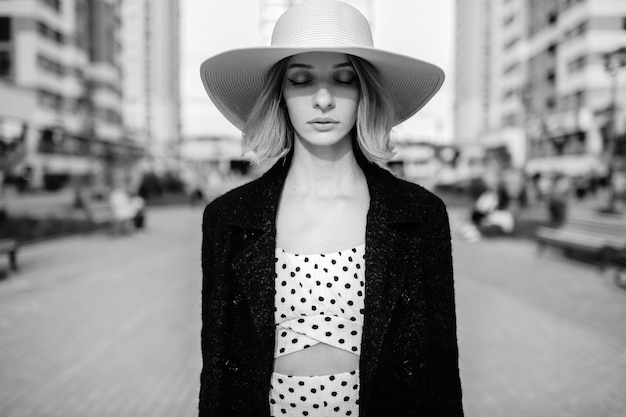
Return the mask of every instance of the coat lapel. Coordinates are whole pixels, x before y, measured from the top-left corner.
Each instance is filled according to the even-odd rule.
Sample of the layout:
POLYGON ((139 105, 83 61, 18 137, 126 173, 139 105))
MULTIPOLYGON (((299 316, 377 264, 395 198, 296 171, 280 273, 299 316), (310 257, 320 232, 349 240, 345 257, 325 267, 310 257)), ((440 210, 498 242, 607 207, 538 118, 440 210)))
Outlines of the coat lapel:
POLYGON ((368 392, 379 365, 379 358, 385 335, 404 285, 406 270, 395 267, 400 259, 400 254, 417 248, 406 248, 407 242, 402 231, 406 225, 419 226, 418 210, 413 206, 414 200, 391 174, 375 166, 364 166, 368 162, 360 161, 367 178, 370 195, 370 207, 367 220, 365 274, 366 287, 365 296, 365 314, 360 363, 361 387, 361 398, 369 398, 368 392))
POLYGON ((276 235, 275 223, 278 204, 290 162, 292 153, 277 161, 274 166, 257 181, 251 183, 249 192, 244 195, 234 211, 230 213, 228 222, 234 236, 230 241, 238 243, 231 248, 230 253, 236 284, 244 295, 251 312, 253 321, 259 333, 273 337, 274 325, 274 279, 276 235))

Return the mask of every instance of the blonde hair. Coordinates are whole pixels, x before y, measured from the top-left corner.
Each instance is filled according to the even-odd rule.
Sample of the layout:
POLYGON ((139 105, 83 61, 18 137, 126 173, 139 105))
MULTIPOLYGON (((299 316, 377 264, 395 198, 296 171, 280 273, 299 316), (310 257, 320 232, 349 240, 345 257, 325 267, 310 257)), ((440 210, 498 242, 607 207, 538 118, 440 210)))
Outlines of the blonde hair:
MULTIPOLYGON (((253 152, 257 163, 269 158, 280 157, 286 154, 293 147, 294 133, 282 95, 284 80, 289 60, 289 56, 275 64, 268 72, 264 87, 251 111, 243 131, 243 153, 253 152)), ((396 120, 394 103, 382 84, 379 73, 373 65, 358 57, 347 55, 358 76, 360 91, 356 124, 353 130, 358 146, 369 161, 383 161, 393 157, 394 151, 390 142, 390 134, 396 120)))

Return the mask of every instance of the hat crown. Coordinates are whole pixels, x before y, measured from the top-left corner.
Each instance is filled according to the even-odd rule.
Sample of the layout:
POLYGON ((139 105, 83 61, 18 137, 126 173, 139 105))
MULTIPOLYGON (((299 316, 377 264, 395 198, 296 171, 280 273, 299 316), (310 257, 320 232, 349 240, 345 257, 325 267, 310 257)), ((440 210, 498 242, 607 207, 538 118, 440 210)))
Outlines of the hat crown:
POLYGON ((310 48, 321 47, 339 47, 343 46, 364 47, 373 47, 373 40, 370 26, 365 16, 352 6, 338 1, 330 0, 311 0, 292 7, 285 12, 277 21, 272 34, 271 46, 277 46, 310 48))

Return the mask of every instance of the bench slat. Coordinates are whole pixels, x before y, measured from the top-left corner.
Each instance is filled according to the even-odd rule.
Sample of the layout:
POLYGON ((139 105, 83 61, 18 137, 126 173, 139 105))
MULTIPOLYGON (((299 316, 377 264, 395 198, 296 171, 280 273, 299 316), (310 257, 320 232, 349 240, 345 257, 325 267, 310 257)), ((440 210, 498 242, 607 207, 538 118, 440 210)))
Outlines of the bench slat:
POLYGON ((113 211, 108 203, 94 203, 86 206, 85 209, 87 219, 91 222, 95 224, 100 224, 113 223, 114 219, 113 211))
POLYGON ((535 238, 539 244, 577 250, 602 255, 603 263, 612 261, 626 252, 626 218, 622 216, 609 216, 578 213, 574 212, 560 227, 539 227, 535 233, 535 238))

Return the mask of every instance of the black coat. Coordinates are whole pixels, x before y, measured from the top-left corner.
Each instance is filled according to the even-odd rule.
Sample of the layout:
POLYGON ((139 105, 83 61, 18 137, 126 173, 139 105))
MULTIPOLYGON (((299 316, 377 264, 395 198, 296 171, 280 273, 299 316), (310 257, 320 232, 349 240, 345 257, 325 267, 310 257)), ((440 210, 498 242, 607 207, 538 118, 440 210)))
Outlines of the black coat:
MULTIPOLYGON (((360 416, 463 416, 459 375, 450 233, 446 209, 441 200, 419 186, 396 178, 387 171, 368 161, 356 150, 356 157, 367 179, 370 201, 366 227, 365 282, 365 310, 360 362, 360 416)), ((228 193, 210 203, 204 211, 202 253, 203 279, 202 304, 202 353, 204 366, 201 373, 200 416, 269 416, 269 386, 273 369, 275 336, 274 303, 275 224, 278 202, 291 161, 291 152, 260 178, 228 193)))

